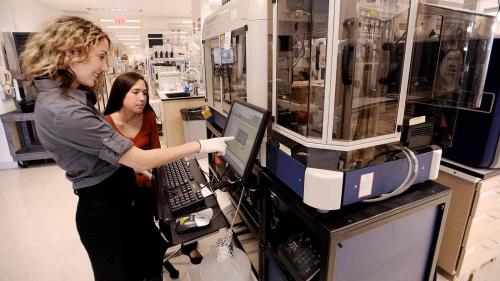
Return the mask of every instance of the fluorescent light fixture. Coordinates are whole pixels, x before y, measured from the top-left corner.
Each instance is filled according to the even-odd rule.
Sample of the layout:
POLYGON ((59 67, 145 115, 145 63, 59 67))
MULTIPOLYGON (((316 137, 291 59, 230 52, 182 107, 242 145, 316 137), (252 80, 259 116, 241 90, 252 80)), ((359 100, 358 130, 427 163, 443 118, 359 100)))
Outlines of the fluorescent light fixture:
MULTIPOLYGON (((135 19, 126 19, 125 22, 128 23, 139 23, 142 21, 135 19)), ((100 22, 114 22, 114 20, 112 19, 99 19, 100 22)))
POLYGON ((137 39, 141 38, 141 35, 115 35, 116 38, 121 38, 125 39, 128 38, 137 39))
POLYGON ((140 26, 124 26, 126 25, 120 26, 114 25, 112 26, 107 26, 107 28, 112 29, 140 29, 140 26))
POLYGON ((87 8, 87 10, 91 12, 102 13, 142 13, 142 9, 134 9, 116 8, 87 8))
POLYGON ((193 23, 192 20, 182 20, 181 23, 184 24, 192 24, 193 23))

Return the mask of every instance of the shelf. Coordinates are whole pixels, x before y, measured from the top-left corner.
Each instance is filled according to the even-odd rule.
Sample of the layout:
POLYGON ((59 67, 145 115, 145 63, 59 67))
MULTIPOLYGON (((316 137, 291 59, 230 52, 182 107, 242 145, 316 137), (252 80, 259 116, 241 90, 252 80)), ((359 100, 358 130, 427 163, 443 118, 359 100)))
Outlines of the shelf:
POLYGON ((187 57, 178 57, 176 58, 156 58, 150 59, 150 60, 152 64, 160 62, 164 62, 171 61, 175 62, 182 61, 186 61, 187 59, 187 57))
POLYGON ((311 280, 317 275, 319 271, 314 274, 308 279, 307 280, 302 278, 296 271, 294 267, 285 259, 283 259, 276 254, 270 247, 267 247, 264 251, 265 255, 272 260, 273 263, 277 266, 280 271, 280 273, 286 278, 284 279, 295 281, 306 281, 311 280))
POLYGON ((4 125, 4 130, 11 156, 14 161, 27 161, 52 158, 52 154, 48 152, 40 145, 38 145, 39 141, 31 138, 36 138, 36 134, 34 131, 34 126, 26 127, 25 130, 33 130, 33 136, 27 136, 31 132, 20 130, 14 123, 27 122, 33 125, 34 119, 34 113, 23 113, 17 110, 0 115, 1 120, 4 125), (29 138, 29 144, 24 144, 22 140, 26 141, 25 137, 29 138), (20 134, 27 134, 24 136, 20 134), (20 149, 19 146, 23 146, 20 149))
POLYGON ((26 161, 42 159, 47 159, 52 158, 52 155, 44 149, 41 145, 37 145, 37 146, 28 147, 24 147, 16 151, 12 156, 14 161, 26 161))
POLYGON ((278 98, 278 104, 282 106, 291 105, 289 106, 294 106, 307 109, 307 103, 298 103, 290 100, 282 99, 278 98))
POLYGON ((307 103, 299 103, 289 100, 278 98, 278 104, 279 106, 288 107, 297 107, 299 111, 300 110, 302 109, 306 111, 316 112, 317 111, 322 111, 322 110, 319 105, 313 104, 309 104, 309 110, 307 103))
POLYGON ((207 122, 206 125, 209 130, 217 137, 221 137, 222 135, 222 131, 218 129, 212 124, 209 122, 207 122))
POLYGON ((23 113, 17 110, 16 110, 0 115, 0 117, 1 121, 5 124, 6 123, 18 122, 27 121, 33 121, 34 119, 34 114, 32 113, 23 113))

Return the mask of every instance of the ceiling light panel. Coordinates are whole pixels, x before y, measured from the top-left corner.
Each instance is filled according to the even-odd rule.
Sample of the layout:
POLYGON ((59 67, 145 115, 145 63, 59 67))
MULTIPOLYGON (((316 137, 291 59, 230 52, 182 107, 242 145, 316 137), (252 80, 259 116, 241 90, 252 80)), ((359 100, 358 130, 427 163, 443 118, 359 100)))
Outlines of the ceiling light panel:
MULTIPOLYGON (((125 23, 140 23, 141 21, 137 19, 127 19, 126 18, 125 23)), ((112 19, 101 19, 98 21, 103 22, 114 22, 114 20, 112 19)))
POLYGON ((112 29, 140 29, 140 26, 132 26, 118 25, 115 25, 111 26, 107 26, 107 28, 112 29))
POLYGON ((142 9, 135 9, 117 8, 88 8, 86 9, 90 12, 101 13, 141 13, 142 11, 142 9))
POLYGON ((135 39, 141 39, 141 36, 125 36, 115 35, 117 36, 113 36, 118 39, 123 39, 125 40, 130 39, 134 40, 135 39))

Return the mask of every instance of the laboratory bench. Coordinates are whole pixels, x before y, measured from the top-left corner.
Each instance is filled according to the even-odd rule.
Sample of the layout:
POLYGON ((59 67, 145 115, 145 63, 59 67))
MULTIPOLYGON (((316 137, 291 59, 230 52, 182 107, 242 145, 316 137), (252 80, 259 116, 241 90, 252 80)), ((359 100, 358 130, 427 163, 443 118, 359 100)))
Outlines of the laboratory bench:
POLYGON ((186 142, 185 138, 183 122, 180 110, 184 108, 200 107, 205 104, 205 95, 192 95, 170 98, 165 95, 167 93, 159 92, 161 103, 161 110, 162 132, 167 147, 175 146, 183 144, 186 142))

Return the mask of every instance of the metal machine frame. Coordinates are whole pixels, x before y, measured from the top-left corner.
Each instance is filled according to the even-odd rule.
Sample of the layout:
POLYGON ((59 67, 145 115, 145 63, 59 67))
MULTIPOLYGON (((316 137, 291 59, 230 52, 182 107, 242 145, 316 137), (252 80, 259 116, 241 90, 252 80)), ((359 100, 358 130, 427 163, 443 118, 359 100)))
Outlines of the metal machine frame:
MULTIPOLYGON (((428 143, 399 154, 389 153, 398 149, 393 145, 401 143, 406 120, 414 48, 419 0, 379 0, 375 1, 357 0, 274 0, 270 2, 262 0, 249 2, 240 0, 232 0, 206 18, 203 30, 203 41, 218 38, 218 47, 222 46, 221 35, 229 31, 246 29, 246 98, 249 103, 268 108, 272 111, 272 128, 261 148, 261 163, 302 198, 304 203, 322 211, 336 210, 356 202, 383 195, 391 196, 413 184, 436 178, 442 153, 441 149, 428 143), (345 44, 349 39, 354 50, 346 53, 345 44), (352 76, 349 83, 345 83, 345 72, 352 76), (317 66, 313 71, 313 57, 317 66)), ((212 65, 205 55, 205 73, 208 105, 215 111, 214 122, 223 128, 224 111, 222 98, 223 80, 219 77, 221 92, 221 106, 215 106, 211 78, 212 65)))
MULTIPOLYGON (((247 64, 246 74, 247 86, 246 92, 247 102, 264 108, 268 108, 268 75, 266 67, 268 63, 268 53, 261 50, 268 50, 268 25, 270 20, 268 14, 269 1, 263 0, 250 1, 240 0, 232 0, 221 7, 205 18, 202 33, 202 41, 204 46, 207 39, 208 40, 219 37, 227 32, 232 32, 244 28, 246 32, 246 53, 245 53, 247 64)), ((205 79, 208 105, 225 116, 228 116, 221 109, 214 107, 214 102, 212 90, 212 80, 208 78, 207 71, 211 71, 212 65, 205 60, 205 79)))
MULTIPOLYGON (((319 256, 319 272, 312 275, 311 280, 331 281, 335 280, 337 271, 344 269, 339 262, 348 260, 357 270, 360 275, 368 275, 373 272, 362 266, 358 259, 342 253, 345 242, 357 237, 364 236, 365 244, 370 244, 377 240, 383 244, 394 244, 398 236, 410 242, 401 247, 401 251, 410 251, 410 244, 416 240, 400 233, 406 228, 394 224, 404 222, 413 226, 424 223, 418 219, 409 222, 409 218, 420 215, 420 218, 430 219, 428 212, 434 210, 435 216, 435 223, 433 228, 429 223, 422 233, 427 237, 428 244, 419 249, 430 248, 427 255, 420 253, 427 266, 423 268, 417 267, 407 259, 408 255, 386 255, 387 261, 395 265, 401 265, 407 268, 415 268, 422 276, 422 280, 433 280, 451 196, 450 190, 442 185, 429 181, 418 186, 402 196, 385 201, 378 204, 359 204, 351 206, 342 211, 325 214, 320 214, 298 201, 296 196, 283 186, 283 183, 271 175, 263 173, 264 194, 261 223, 262 255, 260 255, 260 280, 306 280, 299 273, 298 264, 293 264, 290 256, 280 255, 278 248, 290 234, 302 231, 308 233, 314 242, 314 250, 319 256), (385 228, 390 235, 381 235, 376 232, 385 228)), ((361 253, 367 257, 380 258, 385 255, 374 250, 382 247, 375 242, 372 247, 368 247, 361 253)), ((418 280, 419 276, 412 275, 410 279, 418 280)), ((398 273, 397 269, 389 274, 398 273)), ((420 246, 416 243, 414 247, 420 246)))
MULTIPOLYGON (((333 42, 340 42, 339 36, 341 1, 329 1, 329 10, 328 25, 334 27, 328 29, 327 46, 327 60, 325 88, 325 107, 323 119, 323 128, 327 128, 326 135, 325 132, 320 140, 313 139, 302 136, 278 124, 273 123, 273 129, 278 132, 303 145, 309 147, 342 151, 349 151, 399 141, 401 136, 401 132, 397 127, 402 124, 406 99, 407 86, 408 81, 403 78, 400 92, 400 96, 398 109, 397 124, 392 134, 375 137, 354 141, 339 141, 331 138, 333 130, 335 108, 334 107, 336 83, 337 83, 336 74, 338 70, 337 61, 337 55, 339 51, 339 44, 333 44, 333 42)), ((410 10, 407 40, 404 62, 403 77, 407 77, 410 70, 410 66, 413 42, 413 36, 415 28, 415 20, 417 12, 417 1, 410 1, 410 10)), ((273 19, 273 66, 276 66, 277 57, 277 21, 273 19)), ((273 84, 272 107, 272 114, 276 119, 276 67, 273 67, 273 84)), ((273 18, 278 19, 278 4, 281 0, 277 0, 275 5, 273 5, 273 18)))

